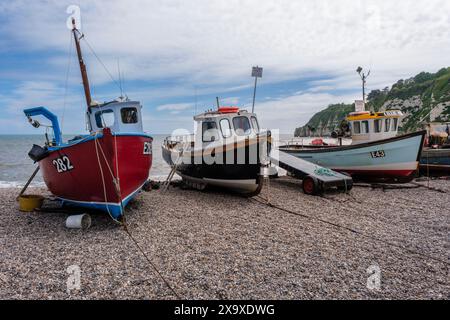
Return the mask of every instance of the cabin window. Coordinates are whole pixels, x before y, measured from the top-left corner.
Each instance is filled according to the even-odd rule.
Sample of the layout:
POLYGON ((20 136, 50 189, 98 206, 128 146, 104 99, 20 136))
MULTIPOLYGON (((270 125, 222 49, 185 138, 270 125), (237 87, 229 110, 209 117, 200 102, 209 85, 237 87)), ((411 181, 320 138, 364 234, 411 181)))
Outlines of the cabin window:
POLYGON ((361 124, 362 124, 361 129, 361 133, 369 133, 369 125, 368 121, 362 121, 361 124))
POLYGON ((129 108, 122 108, 121 110, 121 114, 122 122, 125 124, 133 124, 138 122, 138 113, 137 108, 131 107, 127 107, 129 108))
POLYGON ((260 131, 259 125, 257 120, 256 117, 252 116, 251 119, 252 124, 253 128, 256 133, 259 133, 260 131))
POLYGON ((86 127, 87 131, 92 131, 92 126, 91 119, 88 112, 87 111, 85 115, 86 127))
POLYGON ((95 118, 97 127, 100 128, 110 127, 114 125, 115 118, 113 110, 109 109, 110 110, 105 110, 99 111, 95 113, 95 118))
POLYGON ((232 133, 231 131, 231 127, 230 123, 228 119, 224 118, 225 119, 221 119, 219 123, 220 124, 220 128, 223 136, 225 138, 231 137, 232 133))
POLYGON ((392 131, 397 131, 398 119, 396 118, 394 118, 392 122, 392 131))
POLYGON ((376 133, 380 133, 382 128, 380 127, 382 127, 382 123, 380 119, 376 119, 375 121, 374 119, 374 132, 376 133))
POLYGON ((208 121, 202 123, 202 136, 203 142, 211 142, 219 140, 219 138, 217 126, 216 122, 208 121))
POLYGON ((357 122, 353 122, 353 128, 354 134, 360 134, 361 132, 361 128, 360 123, 358 120, 357 122))
POLYGON ((233 123, 236 134, 240 136, 245 136, 250 134, 251 132, 251 127, 250 122, 248 118, 244 116, 240 116, 233 118, 233 123))
POLYGON ((387 132, 391 129, 390 128, 391 119, 385 119, 385 132, 387 132))

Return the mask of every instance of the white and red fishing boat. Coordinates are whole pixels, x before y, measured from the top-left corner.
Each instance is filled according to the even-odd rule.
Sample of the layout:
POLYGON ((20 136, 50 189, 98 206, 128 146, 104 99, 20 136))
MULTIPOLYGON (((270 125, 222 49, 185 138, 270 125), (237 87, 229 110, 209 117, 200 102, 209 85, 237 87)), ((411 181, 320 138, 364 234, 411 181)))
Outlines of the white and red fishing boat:
POLYGON ((197 189, 202 190, 209 186, 213 186, 230 190, 248 197, 256 195, 260 193, 263 181, 261 173, 263 167, 269 163, 269 154, 271 146, 271 135, 270 131, 261 130, 255 113, 250 113, 237 107, 219 107, 216 111, 211 110, 195 116, 196 130, 193 135, 185 136, 175 136, 167 137, 162 146, 162 152, 163 158, 183 180, 185 184, 197 189))
POLYGON ((139 102, 121 98, 110 102, 102 103, 97 103, 92 100, 86 68, 81 51, 80 40, 83 36, 77 29, 73 19, 73 32, 82 77, 87 107, 86 118, 89 134, 76 137, 64 143, 57 117, 44 107, 33 108, 24 110, 25 114, 34 127, 39 127, 39 122, 31 117, 41 116, 49 119, 53 132, 53 139, 48 139, 44 147, 34 145, 29 154, 32 159, 38 162, 45 182, 49 190, 67 206, 76 206, 108 212, 113 219, 120 220, 125 206, 141 189, 147 181, 152 163, 152 137, 143 131, 141 111, 142 107, 139 102))

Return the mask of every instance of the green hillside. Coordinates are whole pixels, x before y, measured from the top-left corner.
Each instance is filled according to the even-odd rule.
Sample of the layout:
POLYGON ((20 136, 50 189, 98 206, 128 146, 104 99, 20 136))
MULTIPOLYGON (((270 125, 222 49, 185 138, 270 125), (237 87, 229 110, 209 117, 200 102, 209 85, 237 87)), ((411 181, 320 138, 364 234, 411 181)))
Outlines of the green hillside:
MULTIPOLYGON (((407 132, 417 130, 420 126, 420 122, 435 121, 450 121, 450 67, 440 69, 437 73, 423 72, 412 78, 404 80, 402 79, 393 84, 391 88, 385 88, 381 90, 374 90, 368 93, 366 110, 376 111, 392 109, 401 109, 406 115, 401 125, 402 131, 407 132)), ((332 104, 314 115, 305 126, 296 128, 295 135, 307 135, 314 132, 318 133, 327 134, 335 129, 348 113, 354 110, 354 105, 344 104, 332 104)))

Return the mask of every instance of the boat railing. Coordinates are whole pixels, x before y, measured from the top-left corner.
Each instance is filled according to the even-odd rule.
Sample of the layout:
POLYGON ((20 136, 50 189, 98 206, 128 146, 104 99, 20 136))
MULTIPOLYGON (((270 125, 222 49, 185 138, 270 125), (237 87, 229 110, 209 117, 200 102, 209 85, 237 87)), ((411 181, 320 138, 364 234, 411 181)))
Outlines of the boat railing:
POLYGON ((194 142, 194 136, 195 135, 191 134, 189 135, 169 136, 165 138, 164 143, 164 145, 168 146, 169 148, 173 148, 177 147, 179 148, 186 149, 187 146, 192 146, 194 142))
POLYGON ((290 138, 292 139, 287 139, 274 141, 274 144, 276 148, 277 148, 281 146, 288 147, 294 147, 298 148, 299 147, 303 148, 304 146, 304 141, 302 137, 302 139, 290 138))

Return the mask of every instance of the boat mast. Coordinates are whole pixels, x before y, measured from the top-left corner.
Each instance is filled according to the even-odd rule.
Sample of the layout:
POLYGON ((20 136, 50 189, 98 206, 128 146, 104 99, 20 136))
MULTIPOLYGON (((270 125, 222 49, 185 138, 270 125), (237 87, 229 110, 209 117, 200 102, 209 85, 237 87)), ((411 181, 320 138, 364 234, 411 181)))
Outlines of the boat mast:
MULTIPOLYGON (((72 27, 73 25, 72 31, 74 36, 77 52, 80 68, 83 84, 88 110, 89 112, 91 105, 92 101, 90 89, 89 82, 86 69, 86 65, 84 63, 81 50, 79 39, 77 33, 81 34, 77 28, 76 27, 75 20, 76 19, 72 18, 72 27)), ((81 35, 82 39, 83 35, 81 35)))

